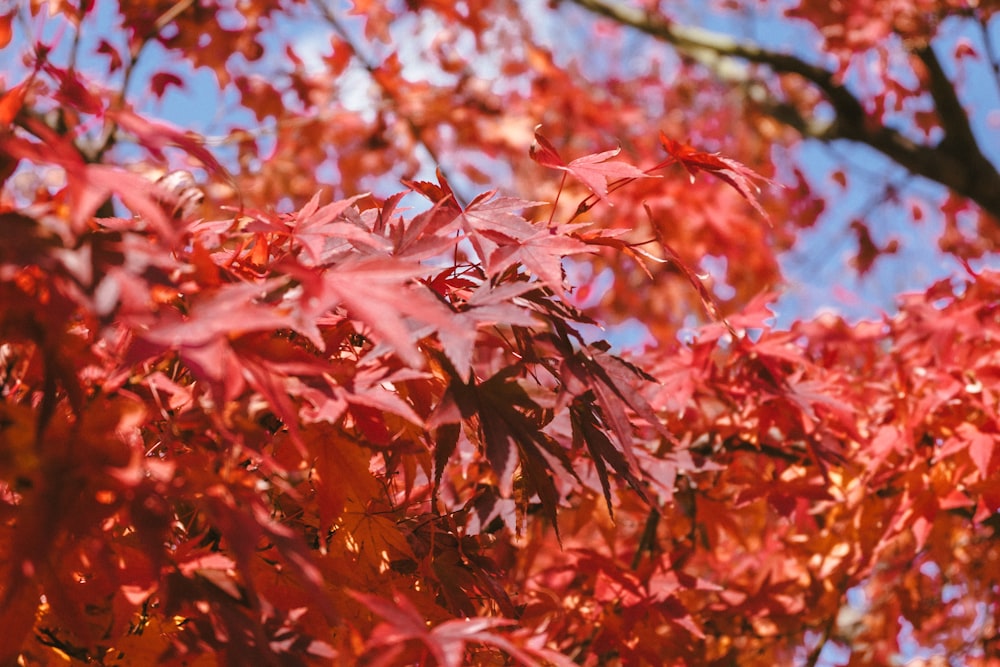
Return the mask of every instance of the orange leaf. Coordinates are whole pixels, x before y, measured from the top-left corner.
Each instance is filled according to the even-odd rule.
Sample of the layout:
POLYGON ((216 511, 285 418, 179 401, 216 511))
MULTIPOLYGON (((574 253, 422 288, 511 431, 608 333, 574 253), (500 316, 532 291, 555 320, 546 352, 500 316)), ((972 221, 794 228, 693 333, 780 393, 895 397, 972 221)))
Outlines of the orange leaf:
POLYGON ((10 11, 3 15, 0 15, 0 49, 4 48, 11 42, 12 36, 12 28, 11 28, 14 12, 10 11))
POLYGON ((0 99, 0 129, 10 125, 19 113, 24 101, 25 95, 27 91, 27 84, 21 83, 5 92, 0 99))

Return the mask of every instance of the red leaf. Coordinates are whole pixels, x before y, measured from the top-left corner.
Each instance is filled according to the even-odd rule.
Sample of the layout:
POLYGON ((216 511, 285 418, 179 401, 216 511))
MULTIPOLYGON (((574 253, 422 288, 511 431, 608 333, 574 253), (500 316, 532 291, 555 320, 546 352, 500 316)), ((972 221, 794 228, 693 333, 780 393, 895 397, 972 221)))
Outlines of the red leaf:
POLYGON ((122 130, 133 134, 142 146, 149 150, 159 159, 165 159, 162 149, 168 146, 176 146, 202 162, 205 167, 217 174, 226 175, 226 171, 205 147, 202 142, 196 135, 184 132, 168 124, 144 118, 129 110, 107 111, 107 116, 119 124, 122 130))
MULTIPOLYGON (((18 658, 23 646, 33 627, 39 603, 39 593, 37 584, 29 577, 22 576, 21 568, 10 568, 11 576, 5 583, 4 592, 0 602, 0 621, 5 629, 0 638, 0 663, 10 665, 18 664, 18 658)), ((26 562, 25 569, 31 565, 26 562)))
POLYGON ((773 182, 735 160, 697 150, 689 145, 674 141, 661 132, 660 141, 666 151, 686 169, 693 179, 698 171, 705 171, 728 183, 764 217, 769 218, 757 199, 760 189, 753 181, 758 181, 768 184, 773 182))
POLYGON ((197 354, 201 350, 211 350, 209 357, 211 362, 205 370, 209 379, 222 379, 226 374, 216 345, 228 346, 228 338, 247 332, 285 328, 289 325, 288 316, 273 307, 256 303, 256 299, 275 284, 270 284, 231 284, 210 292, 196 295, 190 299, 189 314, 186 318, 168 311, 154 314, 139 314, 125 321, 136 328, 138 337, 155 345, 160 349, 175 349, 184 354, 197 354))
POLYGON ((373 633, 372 641, 378 643, 411 639, 419 639, 426 637, 429 633, 423 616, 405 596, 399 593, 394 593, 392 603, 373 595, 351 592, 350 595, 367 606, 371 610, 390 623, 388 627, 383 626, 382 632, 373 633))
POLYGON ((0 49, 6 47, 10 42, 12 38, 12 31, 11 27, 14 16, 14 9, 0 16, 0 49))
POLYGON ((350 62, 353 56, 353 51, 350 45, 334 37, 331 40, 331 53, 322 57, 330 76, 338 76, 342 74, 350 62))
POLYGON ((529 154, 534 161, 544 166, 564 171, 578 179, 601 199, 607 201, 608 181, 622 179, 652 177, 636 167, 623 162, 609 160, 621 153, 621 148, 603 152, 586 155, 573 160, 567 164, 559 155, 551 143, 538 132, 540 125, 535 128, 535 140, 530 149, 529 154))
POLYGON ((438 330, 438 337, 445 353, 454 366, 463 382, 468 382, 470 376, 472 354, 479 328, 500 323, 513 326, 531 326, 537 322, 524 306, 513 303, 514 299, 526 292, 536 288, 536 284, 520 281, 496 286, 489 282, 484 282, 476 288, 462 306, 462 310, 453 316, 454 325, 438 330))
POLYGON ((113 73, 122 67, 123 63, 121 56, 118 50, 106 40, 102 40, 96 50, 97 53, 107 56, 110 60, 109 68, 109 72, 113 73))
POLYGON ((970 58, 974 60, 979 60, 980 58, 979 54, 967 37, 963 37, 957 40, 954 50, 954 57, 958 60, 966 58, 970 58))
POLYGON ((493 190, 478 196, 467 206, 461 217, 462 225, 488 273, 494 275, 503 270, 495 265, 495 257, 500 246, 528 239, 536 233, 536 228, 519 213, 524 209, 541 203, 503 196, 494 198, 497 191, 493 190))
POLYGON ((608 465, 637 489, 641 488, 640 482, 622 452, 614 446, 604 431, 600 429, 596 421, 594 409, 571 408, 574 445, 578 447, 583 443, 589 451, 599 478, 610 516, 613 516, 613 510, 609 477, 607 467, 608 465))
POLYGON ((323 260, 323 252, 328 242, 354 241, 362 245, 388 248, 388 243, 364 229, 354 225, 335 221, 359 199, 364 198, 367 194, 358 195, 319 207, 320 192, 317 192, 307 204, 295 215, 292 236, 306 251, 312 264, 320 264, 323 260))
MULTIPOLYGON (((736 331, 723 316, 715 297, 703 282, 702 277, 695 272, 663 238, 658 226, 654 221, 652 227, 656 232, 657 240, 663 249, 667 259, 682 272, 697 292, 705 310, 714 321, 722 323, 734 338, 739 337, 736 331)), ((652 222, 652 210, 645 205, 646 212, 652 222)))
POLYGON ((27 82, 23 82, 4 92, 0 100, 0 131, 11 124, 21 110, 28 87, 27 82))
MULTIPOLYGON (((374 629, 369 641, 369 646, 383 650, 409 640, 416 640, 422 643, 434 658, 439 667, 459 667, 466 663, 466 645, 471 643, 495 646, 525 665, 537 664, 529 652, 517 646, 506 637, 490 631, 494 628, 514 625, 513 621, 502 618, 479 617, 448 620, 428 630, 424 616, 407 597, 400 593, 393 593, 393 603, 373 595, 351 592, 352 596, 387 621, 374 629)), ((551 663, 562 666, 574 664, 549 650, 532 651, 551 663)))
MULTIPOLYGON (((412 366, 422 367, 425 359, 416 346, 417 340, 438 330, 454 326, 451 312, 426 287, 415 280, 428 272, 427 268, 419 264, 391 257, 368 257, 352 254, 335 266, 321 272, 289 261, 274 267, 300 280, 306 291, 291 315, 297 329, 318 346, 323 345, 314 321, 339 305, 345 307, 351 316, 371 329, 375 336, 412 366)), ((386 351, 376 348, 372 354, 380 354, 386 351)))
POLYGON ((62 104, 89 114, 99 115, 104 110, 104 102, 101 97, 90 90, 85 83, 75 71, 61 69, 47 62, 41 67, 59 83, 59 89, 55 97, 62 104))
POLYGON ((988 477, 991 462, 996 444, 996 437, 992 434, 982 432, 972 424, 964 423, 957 427, 957 434, 967 441, 969 454, 980 476, 985 481, 988 477))
POLYGON ((578 239, 561 233, 557 227, 542 230, 519 243, 515 257, 540 281, 561 297, 564 297, 563 283, 562 258, 574 254, 597 252, 597 248, 584 243, 578 239))
POLYGON ((162 98, 165 93, 167 88, 172 85, 182 89, 184 87, 184 83, 182 79, 176 75, 168 72, 158 72, 151 78, 150 86, 154 94, 158 98, 162 98))

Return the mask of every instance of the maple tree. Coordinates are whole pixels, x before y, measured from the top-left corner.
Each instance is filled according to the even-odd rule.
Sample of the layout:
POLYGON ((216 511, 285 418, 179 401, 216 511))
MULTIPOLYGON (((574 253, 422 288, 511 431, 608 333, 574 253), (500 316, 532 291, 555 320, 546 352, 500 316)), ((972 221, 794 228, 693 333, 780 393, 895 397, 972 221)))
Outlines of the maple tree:
POLYGON ((1000 182, 981 112, 965 99, 973 82, 1000 90, 996 2, 724 2, 702 17, 676 3, 565 0, 548 4, 494 0, 378 2, 163 0, 129 3, 33 0, 0 12, 0 222, 0 664, 474 665, 873 664, 940 655, 967 665, 1000 665, 1000 462, 998 436, 1000 274, 974 262, 997 250, 1000 182), (940 249, 958 271, 899 298, 882 319, 854 322, 828 312, 778 328, 773 322, 783 256, 816 227, 837 228, 857 243, 853 266, 866 275, 909 246, 940 249), (831 200, 872 177, 850 161, 819 175, 801 147, 848 142, 890 173, 872 207, 839 220, 831 200), (208 74, 225 118, 185 129, 158 118, 208 74), (803 31, 815 53, 704 28, 761 10, 767 27, 803 31), (886 236, 881 223, 902 218, 906 238, 886 236), (642 328, 642 344, 622 343, 627 325, 642 328), (300 43, 307 25, 322 45, 300 43))

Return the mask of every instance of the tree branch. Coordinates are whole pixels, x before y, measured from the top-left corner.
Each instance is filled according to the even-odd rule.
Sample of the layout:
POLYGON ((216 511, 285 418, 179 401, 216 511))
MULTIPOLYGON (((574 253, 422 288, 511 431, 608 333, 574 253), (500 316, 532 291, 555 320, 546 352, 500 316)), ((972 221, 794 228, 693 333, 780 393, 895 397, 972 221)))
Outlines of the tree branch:
POLYGON ((806 136, 826 142, 841 139, 862 143, 882 153, 907 170, 936 182, 973 201, 1000 223, 1000 172, 981 152, 951 82, 947 79, 930 47, 923 47, 916 52, 928 69, 932 96, 946 136, 936 146, 915 142, 865 111, 863 104, 847 87, 838 82, 835 73, 789 54, 768 50, 755 44, 738 41, 728 36, 699 28, 679 25, 649 12, 600 0, 569 0, 586 10, 634 28, 671 45, 680 53, 705 66, 722 79, 732 83, 754 84, 748 73, 739 69, 738 61, 763 65, 776 73, 798 75, 820 89, 836 115, 833 123, 821 123, 803 116, 801 111, 767 93, 767 99, 759 100, 773 116, 806 136))
POLYGON ((952 83, 945 73, 931 45, 927 44, 913 50, 914 54, 921 60, 926 69, 928 77, 928 87, 943 129, 946 135, 946 140, 962 150, 978 152, 978 146, 973 134, 967 115, 957 95, 952 83))
POLYGON ((985 49, 985 56, 992 71, 995 82, 1000 90, 1000 56, 994 47, 987 20, 986 15, 979 10, 975 14, 985 49))

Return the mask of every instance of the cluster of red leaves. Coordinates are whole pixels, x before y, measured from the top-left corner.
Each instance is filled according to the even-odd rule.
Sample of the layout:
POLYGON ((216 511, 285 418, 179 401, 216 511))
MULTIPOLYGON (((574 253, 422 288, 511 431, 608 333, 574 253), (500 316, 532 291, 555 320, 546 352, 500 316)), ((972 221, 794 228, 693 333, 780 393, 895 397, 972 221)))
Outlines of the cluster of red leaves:
POLYGON ((997 644, 989 628, 998 611, 997 518, 1000 508, 997 403, 1000 369, 996 348, 1000 275, 985 272, 958 283, 945 282, 902 300, 900 314, 883 322, 852 326, 834 317, 780 331, 767 330, 764 303, 729 321, 732 328, 757 334, 732 340, 724 326, 707 327, 690 345, 644 355, 640 363, 659 383, 649 402, 678 442, 666 452, 664 441, 647 441, 638 459, 652 508, 633 497, 616 509, 615 522, 601 517, 593 497, 574 504, 561 515, 564 551, 556 553, 527 545, 514 561, 528 580, 532 599, 522 617, 558 631, 560 647, 586 664, 661 664, 668 657, 680 664, 799 664, 837 646, 857 664, 886 664, 902 653, 908 640, 975 664, 995 664, 997 644), (843 597, 848 589, 857 593, 851 605, 843 597))
MULTIPOLYGON (((4 658, 20 654, 33 628, 49 643, 75 656, 107 662, 156 620, 150 639, 167 659, 210 650, 228 662, 294 664, 305 657, 351 654, 370 631, 372 651, 390 640, 352 600, 371 600, 371 592, 410 591, 415 616, 432 620, 493 609, 514 617, 516 609, 488 552, 490 533, 468 531, 468 521, 523 520, 535 502, 555 528, 557 506, 578 482, 581 461, 592 460, 610 507, 612 474, 639 487, 631 413, 658 424, 649 403, 634 389, 642 374, 581 337, 573 323, 588 320, 565 303, 560 258, 590 250, 604 235, 528 221, 520 212, 534 203, 488 193, 461 207, 445 182, 412 184, 432 202, 429 210, 407 217, 396 208, 405 192, 378 203, 364 196, 321 205, 319 195, 291 216, 245 209, 221 221, 190 218, 178 207, 180 194, 122 168, 86 163, 70 141, 30 118, 0 136, 0 150, 33 170, 61 169, 67 185, 29 205, 5 204, 3 249, 4 461, 4 658), (135 218, 94 218, 94 213, 113 194, 135 218)), ((490 623, 403 637, 424 642, 403 655, 433 654, 457 663, 469 642, 502 648, 519 657, 549 655, 529 634, 495 634, 490 623)), ((186 136, 130 113, 111 116, 155 157, 166 141, 181 147, 215 171, 220 167, 186 136)), ((82 89, 63 100, 84 110, 101 109, 102 99, 82 89)))
MULTIPOLYGON (((221 182, 229 179, 196 138, 135 114, 70 71, 44 63, 0 98, 0 513, 0 662, 131 664, 500 664, 781 664, 812 660, 828 645, 850 650, 857 664, 887 664, 907 639, 986 666, 996 651, 1000 458, 996 456, 1000 277, 985 272, 902 299, 897 317, 855 327, 833 318, 772 332, 764 299, 701 329, 692 341, 622 357, 580 335, 589 318, 571 305, 561 265, 567 255, 641 266, 646 257, 614 230, 531 219, 537 202, 487 192, 461 204, 446 179, 406 184, 428 204, 416 213, 401 207, 403 197, 342 196, 326 204, 310 178, 285 192, 302 203, 293 214, 272 213, 284 170, 306 170, 319 159, 313 129, 341 142, 344 173, 402 148, 370 143, 387 129, 314 121, 282 134, 262 176, 236 175, 247 204, 201 217, 185 179, 162 179, 86 159, 75 142, 100 118, 128 133, 153 163, 177 148, 221 182), (57 171, 65 182, 26 193, 9 186, 16 171, 57 171), (56 133, 34 110, 60 105, 66 130, 56 133), (113 196, 126 218, 97 216, 113 196)), ((691 173, 707 171, 736 189, 731 201, 666 170, 658 180, 607 151, 567 160, 540 134, 531 158, 575 180, 565 191, 611 200, 620 186, 651 195, 646 216, 687 293, 715 316, 721 311, 683 258, 760 233, 734 207, 754 198, 753 174, 740 163, 655 135, 642 140, 691 173), (684 232, 662 217, 682 198, 694 220, 684 232)), ((743 249, 752 273, 744 293, 773 270, 763 234, 743 249)), ((214 4, 203 3, 182 21, 191 34, 158 40, 168 48, 193 50, 196 17, 215 22, 214 4)), ((499 146, 496 118, 486 113, 462 130, 499 146)), ((476 31, 478 12, 424 2, 476 31)), ((430 93, 424 126, 458 107, 430 93)), ((566 75, 538 52, 531 53, 550 84, 566 75)), ((240 91, 264 105, 268 91, 247 78, 240 91)), ((147 23, 155 26, 173 5, 152 2, 147 23)), ((563 96, 564 103, 596 116, 597 103, 563 96)), ((415 87, 388 70, 378 74, 403 93, 415 87)), ((639 209, 634 197, 615 203, 625 219, 639 209)), ((651 294, 638 291, 611 297, 624 305, 651 294)), ((380 3, 355 3, 369 18, 380 3)), ((640 310, 655 329, 656 306, 640 310)))

